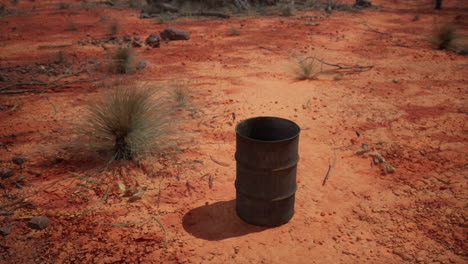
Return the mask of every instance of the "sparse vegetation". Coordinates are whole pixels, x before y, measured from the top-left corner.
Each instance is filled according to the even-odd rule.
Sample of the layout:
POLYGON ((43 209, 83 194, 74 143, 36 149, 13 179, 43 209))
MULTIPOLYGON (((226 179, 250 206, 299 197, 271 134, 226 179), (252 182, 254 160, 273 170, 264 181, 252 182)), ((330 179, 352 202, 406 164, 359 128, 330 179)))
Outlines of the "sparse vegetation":
POLYGON ((447 23, 440 25, 436 25, 434 29, 433 42, 439 50, 449 50, 454 48, 454 42, 457 38, 455 26, 451 23, 447 23))
POLYGON ((230 35, 232 36, 236 36, 240 35, 240 32, 238 28, 233 26, 230 28, 230 35))
POLYGON ((73 21, 70 20, 68 23, 67 30, 74 31, 78 29, 78 25, 73 21))
POLYGON ((297 58, 297 63, 294 70, 296 80, 304 80, 311 79, 315 78, 318 72, 315 62, 315 60, 307 58, 297 58))
POLYGON ((181 82, 178 82, 171 86, 173 86, 173 96, 176 103, 178 107, 185 107, 187 104, 189 97, 189 89, 188 89, 186 84, 181 82))
POLYGON ((108 31, 110 35, 116 35, 120 29, 120 25, 118 21, 115 20, 111 22, 108 27, 108 31))
POLYGON ((280 6, 280 14, 283 16, 294 16, 295 11, 293 5, 289 4, 285 4, 280 6))
POLYGON ((58 64, 66 64, 68 60, 68 57, 64 51, 58 51, 55 56, 54 62, 58 64))
POLYGON ((116 49, 112 56, 112 62, 110 66, 110 71, 117 74, 126 74, 132 72, 134 69, 134 53, 132 48, 124 46, 122 46, 116 49))
MULTIPOLYGON (((383 174, 395 173, 396 169, 393 165, 389 164, 380 152, 374 147, 371 149, 369 148, 369 144, 362 144, 361 146, 362 150, 357 152, 358 155, 366 154, 367 153, 371 157, 372 161, 372 165, 380 165, 383 174)), ((372 145, 380 145, 383 143, 376 143, 372 145)))
POLYGON ((58 8, 62 10, 67 9, 68 9, 72 6, 70 5, 72 4, 62 1, 58 4, 58 8))
POLYGON ((174 138, 175 130, 173 124, 177 118, 170 115, 175 111, 172 102, 161 88, 157 88, 132 84, 119 84, 102 93, 97 99, 88 105, 86 115, 79 127, 81 137, 77 145, 81 150, 97 152, 108 156, 110 160, 130 160, 144 155, 161 153, 174 144, 174 138))

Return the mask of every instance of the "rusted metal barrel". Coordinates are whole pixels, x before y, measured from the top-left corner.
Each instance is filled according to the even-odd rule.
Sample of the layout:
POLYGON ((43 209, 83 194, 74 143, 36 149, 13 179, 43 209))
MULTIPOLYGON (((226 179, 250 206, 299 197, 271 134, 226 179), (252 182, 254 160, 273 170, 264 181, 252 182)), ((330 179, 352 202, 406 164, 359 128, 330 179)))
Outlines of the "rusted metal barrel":
POLYGON ((299 158, 298 153, 298 147, 300 127, 290 120, 276 117, 254 117, 240 122, 236 127, 236 180, 235 184, 236 190, 236 210, 239 217, 250 224, 261 226, 276 226, 286 223, 293 217, 294 211, 295 193, 297 189, 296 178, 296 169, 299 158))

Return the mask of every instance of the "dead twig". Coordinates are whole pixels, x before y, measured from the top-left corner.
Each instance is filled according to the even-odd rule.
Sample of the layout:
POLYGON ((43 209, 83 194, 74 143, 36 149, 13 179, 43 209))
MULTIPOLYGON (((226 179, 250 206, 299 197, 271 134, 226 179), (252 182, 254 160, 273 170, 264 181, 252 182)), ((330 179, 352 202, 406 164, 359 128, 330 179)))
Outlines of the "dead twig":
POLYGON ((373 69, 374 65, 363 66, 359 65, 353 65, 341 63, 330 63, 318 58, 314 56, 310 56, 303 59, 304 60, 308 60, 310 59, 315 60, 321 63, 321 70, 318 72, 319 74, 328 73, 339 71, 344 71, 351 70, 352 72, 346 74, 349 74, 357 72, 362 72, 366 70, 373 69), (334 67, 334 68, 327 70, 323 70, 323 65, 334 67))
POLYGON ((336 163, 336 149, 333 149, 333 156, 334 154, 333 162, 330 164, 325 177, 322 183, 322 186, 324 186, 330 175, 331 171, 335 165, 336 163))
POLYGON ((30 92, 42 92, 46 90, 50 90, 59 87, 71 87, 70 84, 83 83, 87 83, 96 84, 96 82, 103 80, 103 78, 87 79, 70 80, 64 81, 59 83, 59 81, 73 77, 77 77, 82 75, 84 73, 90 74, 89 71, 92 68, 98 66, 103 62, 97 62, 77 72, 70 74, 64 75, 49 82, 44 82, 36 81, 20 83, 13 84, 0 87, 0 94, 14 94, 30 92), (22 87, 25 86, 45 86, 47 87, 32 89, 10 89, 16 87, 22 87))
POLYGON ((215 163, 222 166, 228 167, 231 166, 227 163, 219 161, 215 159, 210 155, 210 159, 215 163))

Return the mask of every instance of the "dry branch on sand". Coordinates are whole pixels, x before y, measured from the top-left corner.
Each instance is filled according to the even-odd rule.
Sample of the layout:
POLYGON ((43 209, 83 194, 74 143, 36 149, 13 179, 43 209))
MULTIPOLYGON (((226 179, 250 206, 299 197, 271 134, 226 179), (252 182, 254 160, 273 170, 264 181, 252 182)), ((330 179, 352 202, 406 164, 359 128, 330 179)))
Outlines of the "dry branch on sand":
POLYGON ((35 81, 21 83, 17 83, 4 86, 0 88, 0 94, 15 94, 33 92, 42 92, 56 88, 61 87, 73 87, 74 84, 81 84, 85 83, 96 84, 104 79, 103 77, 97 78, 92 78, 91 69, 96 67, 103 62, 97 62, 77 72, 70 74, 64 75, 49 82, 35 81), (78 77, 84 75, 82 74, 87 74, 90 78, 71 79, 74 77, 78 77), (29 89, 21 89, 28 86, 30 87, 32 86, 37 88, 29 89), (19 89, 15 88, 19 87, 19 89))
POLYGON ((338 73, 343 75, 347 75, 361 72, 372 69, 375 65, 366 65, 364 66, 355 64, 335 63, 331 63, 313 56, 302 58, 298 58, 298 64, 296 69, 296 80, 302 80, 313 79, 321 74, 338 73), (324 69, 324 66, 330 67, 332 68, 324 69))

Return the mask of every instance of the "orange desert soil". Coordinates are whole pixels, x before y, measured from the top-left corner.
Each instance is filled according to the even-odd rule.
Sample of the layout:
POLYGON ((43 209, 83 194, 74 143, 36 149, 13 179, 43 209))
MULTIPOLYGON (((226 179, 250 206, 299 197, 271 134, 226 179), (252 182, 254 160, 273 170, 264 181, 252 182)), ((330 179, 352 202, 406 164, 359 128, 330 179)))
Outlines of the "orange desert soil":
POLYGON ((114 162, 103 172, 93 158, 78 158, 55 146, 74 141, 69 132, 82 113, 86 101, 94 97, 101 88, 88 83, 59 87, 39 93, 0 94, 0 168, 12 168, 19 176, 20 168, 10 160, 18 154, 27 157, 22 173, 26 176, 20 190, 10 180, 4 180, 0 204, 7 204, 23 197, 37 208, 20 207, 10 215, 0 215, 0 227, 11 225, 11 234, 0 238, 0 263, 468 263, 467 226, 467 95, 468 61, 466 56, 453 52, 436 50, 429 40, 435 23, 451 21, 465 37, 468 29, 468 1, 444 0, 442 11, 434 11, 430 0, 375 0, 376 9, 327 13, 318 11, 298 12, 293 16, 238 16, 227 19, 186 18, 160 23, 153 19, 140 19, 138 10, 114 7, 79 8, 79 0, 71 3, 77 7, 60 10, 57 1, 20 1, 13 9, 21 12, 0 18, 0 70, 3 77, 0 86, 35 80, 49 81, 82 68, 90 61, 104 60, 118 44, 80 45, 79 41, 106 37, 112 20, 120 23, 119 36, 136 33, 143 41, 150 34, 171 26, 190 31, 191 40, 162 42, 160 48, 135 48, 136 58, 147 62, 147 68, 132 74, 117 76, 149 84, 182 80, 190 90, 189 104, 194 109, 183 128, 190 138, 179 155, 147 158, 138 165, 130 162, 114 162), (238 218, 235 211, 235 126, 240 120, 256 116, 276 116, 293 120, 301 127, 295 214, 291 221, 279 227, 266 228, 249 225, 238 218), (297 55, 317 57, 331 63, 341 63, 374 67, 360 72, 322 74, 312 80, 296 81, 293 72, 297 55), (359 154, 362 143, 375 148, 397 170, 385 175, 379 165, 373 165, 370 153, 359 154), (131 201, 119 190, 116 182, 146 190, 140 200, 131 201), (28 228, 26 223, 32 217, 42 215, 50 218, 51 226, 41 231, 28 228), (110 186, 109 198, 100 202, 107 187, 83 181, 68 172, 73 172, 110 186), (65 66, 52 62, 60 49, 69 57, 65 66), (336 162, 324 187, 322 182, 336 153, 336 162), (167 238, 156 220, 165 227, 167 238), (232 28, 238 29, 239 35, 232 34, 232 28), (210 189, 209 176, 215 181, 210 189))

